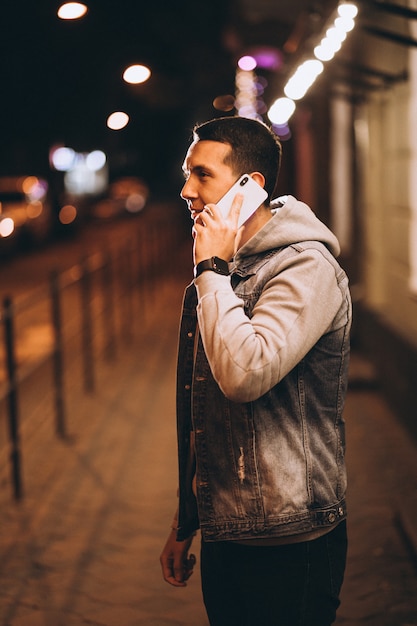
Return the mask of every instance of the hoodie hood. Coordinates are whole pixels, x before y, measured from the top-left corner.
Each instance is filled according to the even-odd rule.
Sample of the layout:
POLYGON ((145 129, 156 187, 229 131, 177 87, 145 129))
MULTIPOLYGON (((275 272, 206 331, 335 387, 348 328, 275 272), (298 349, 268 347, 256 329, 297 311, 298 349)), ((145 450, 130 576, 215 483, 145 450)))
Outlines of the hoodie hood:
POLYGON ((236 255, 236 259, 265 252, 273 249, 307 241, 318 241, 323 243, 336 258, 340 253, 340 246, 336 237, 323 222, 318 219, 309 206, 289 195, 272 200, 270 204, 273 216, 262 229, 241 247, 236 255))

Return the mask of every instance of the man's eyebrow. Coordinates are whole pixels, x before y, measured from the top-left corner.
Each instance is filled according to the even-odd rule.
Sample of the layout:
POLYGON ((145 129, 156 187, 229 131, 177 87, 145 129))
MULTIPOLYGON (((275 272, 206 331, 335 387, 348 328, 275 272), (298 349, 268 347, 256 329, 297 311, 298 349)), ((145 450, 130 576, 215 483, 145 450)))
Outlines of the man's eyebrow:
POLYGON ((182 168, 184 173, 189 173, 194 172, 198 174, 199 173, 203 171, 206 172, 210 172, 212 171, 210 167, 203 164, 200 164, 189 167, 183 166, 182 168))

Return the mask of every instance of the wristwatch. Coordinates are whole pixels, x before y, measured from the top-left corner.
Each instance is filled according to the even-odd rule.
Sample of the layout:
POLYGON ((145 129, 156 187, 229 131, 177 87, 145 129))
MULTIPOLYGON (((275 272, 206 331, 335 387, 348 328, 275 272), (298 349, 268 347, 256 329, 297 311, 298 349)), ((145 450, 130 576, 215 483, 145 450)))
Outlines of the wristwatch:
POLYGON ((194 270, 194 274, 195 278, 201 275, 205 270, 210 270, 222 275, 229 275, 229 269, 228 262, 218 257, 215 256, 208 259, 201 261, 195 266, 194 270))

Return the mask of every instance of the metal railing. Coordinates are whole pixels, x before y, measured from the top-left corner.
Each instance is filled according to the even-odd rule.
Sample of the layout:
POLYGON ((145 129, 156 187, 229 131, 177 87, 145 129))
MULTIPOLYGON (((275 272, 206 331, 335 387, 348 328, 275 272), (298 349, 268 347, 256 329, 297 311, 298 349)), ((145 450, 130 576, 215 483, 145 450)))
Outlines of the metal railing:
POLYGON ((8 469, 15 500, 20 500, 24 494, 22 474, 22 451, 21 431, 33 421, 35 410, 31 402, 21 403, 28 381, 41 389, 43 413, 53 414, 55 436, 59 438, 68 437, 66 395, 69 377, 78 376, 81 387, 80 393, 94 393, 97 383, 97 366, 99 362, 115 360, 121 343, 130 342, 135 334, 146 332, 146 325, 164 281, 172 279, 181 267, 168 261, 168 251, 178 248, 184 240, 183 234, 170 225, 169 229, 162 230, 152 225, 141 232, 120 249, 107 250, 82 259, 75 265, 64 271, 51 273, 49 280, 25 298, 15 302, 9 297, 4 298, 0 311, 0 329, 3 335, 0 339, 0 420, 4 432, 0 433, 0 472, 8 469))

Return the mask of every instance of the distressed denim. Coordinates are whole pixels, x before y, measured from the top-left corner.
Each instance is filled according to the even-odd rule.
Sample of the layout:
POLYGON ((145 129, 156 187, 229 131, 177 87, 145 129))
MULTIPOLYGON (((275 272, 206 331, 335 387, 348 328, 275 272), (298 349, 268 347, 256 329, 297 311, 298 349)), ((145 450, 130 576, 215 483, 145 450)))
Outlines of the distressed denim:
POLYGON ((253 309, 268 279, 307 247, 318 248, 334 267, 338 285, 342 295, 342 304, 329 329, 292 370, 268 392, 255 401, 244 403, 235 403, 224 396, 213 377, 200 340, 196 352, 194 346, 196 330, 196 292, 193 283, 187 288, 184 299, 178 355, 177 406, 179 461, 179 526, 178 539, 184 539, 200 526, 204 541, 221 541, 256 538, 283 537, 335 526, 346 517, 345 493, 346 487, 344 422, 342 414, 347 384, 351 308, 347 277, 334 258, 323 245, 315 242, 305 242, 244 259, 234 270, 231 278, 234 291, 244 302, 246 315, 250 318, 253 309), (193 494, 189 472, 190 430, 194 430, 197 462, 197 502, 193 494))

